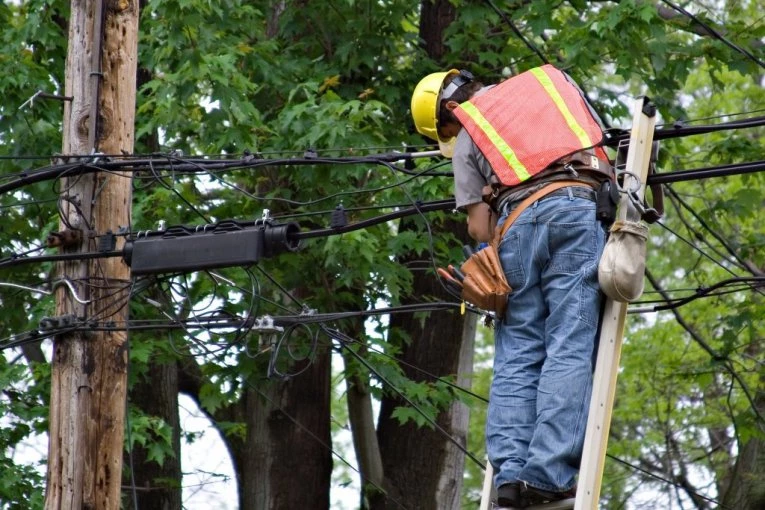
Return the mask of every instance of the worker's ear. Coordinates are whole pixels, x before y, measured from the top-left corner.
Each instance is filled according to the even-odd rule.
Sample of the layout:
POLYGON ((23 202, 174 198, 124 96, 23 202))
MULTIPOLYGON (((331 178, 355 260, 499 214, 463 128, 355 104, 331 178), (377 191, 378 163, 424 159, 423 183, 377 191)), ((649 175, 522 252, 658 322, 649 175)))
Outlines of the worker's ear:
POLYGON ((459 105, 459 103, 455 101, 451 100, 448 100, 446 103, 446 108, 451 111, 452 111, 458 107, 459 105))

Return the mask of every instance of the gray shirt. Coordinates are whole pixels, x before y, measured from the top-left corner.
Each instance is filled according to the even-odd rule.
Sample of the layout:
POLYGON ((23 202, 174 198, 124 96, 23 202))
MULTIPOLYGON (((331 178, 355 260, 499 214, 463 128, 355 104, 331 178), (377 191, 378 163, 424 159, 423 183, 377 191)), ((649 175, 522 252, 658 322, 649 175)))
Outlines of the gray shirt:
POLYGON ((491 167, 466 130, 461 129, 456 140, 452 160, 452 167, 454 175, 454 191, 457 209, 461 209, 469 205, 482 202, 482 188, 491 183, 494 173, 491 167))
MULTIPOLYGON (((466 130, 462 129, 457 136, 452 161, 452 167, 454 175, 454 192, 457 208, 462 209, 469 205, 483 202, 482 193, 486 185, 500 183, 488 161, 469 135, 466 130)), ((540 189, 552 180, 571 179, 571 175, 558 169, 546 169, 529 180, 513 186, 513 190, 503 194, 503 200, 515 201, 520 200, 540 189)), ((586 180, 577 176, 577 180, 586 180)))

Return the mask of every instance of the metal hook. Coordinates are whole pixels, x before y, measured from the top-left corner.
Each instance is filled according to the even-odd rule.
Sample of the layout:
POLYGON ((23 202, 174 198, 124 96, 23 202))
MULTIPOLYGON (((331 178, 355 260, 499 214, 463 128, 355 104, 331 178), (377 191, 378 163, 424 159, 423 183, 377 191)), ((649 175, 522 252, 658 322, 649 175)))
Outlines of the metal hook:
POLYGON ((74 96, 65 96, 53 94, 49 94, 42 91, 43 90, 39 90, 29 98, 29 99, 19 106, 18 110, 22 109, 28 105, 33 109, 35 99, 39 98, 48 99, 53 99, 63 101, 72 101, 74 96))
POLYGON ((61 278, 61 279, 54 281, 52 288, 54 290, 59 286, 63 284, 68 288, 72 295, 75 300, 76 301, 81 304, 87 304, 91 302, 91 300, 84 300, 80 298, 74 286, 70 280, 66 278, 61 278))
POLYGON ((39 90, 34 94, 26 101, 21 105, 19 106, 18 110, 22 110, 25 106, 30 105, 31 108, 35 107, 34 106, 34 100, 43 93, 42 90, 39 90))
POLYGON ((80 298, 72 283, 66 278, 61 278, 53 282, 51 291, 45 289, 32 287, 19 284, 4 282, 0 282, 0 286, 5 286, 27 290, 31 292, 49 295, 53 294, 56 288, 61 285, 65 285, 69 290, 75 300, 76 301, 81 304, 87 304, 91 302, 91 300, 84 300, 80 298))

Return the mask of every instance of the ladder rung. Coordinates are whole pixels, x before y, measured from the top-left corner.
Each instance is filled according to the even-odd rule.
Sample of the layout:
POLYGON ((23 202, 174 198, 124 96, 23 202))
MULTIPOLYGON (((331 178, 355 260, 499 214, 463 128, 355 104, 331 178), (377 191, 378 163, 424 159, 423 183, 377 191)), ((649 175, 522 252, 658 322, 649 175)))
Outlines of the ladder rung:
MULTIPOLYGON (((535 505, 526 508, 525 510, 570 510, 574 508, 575 504, 575 498, 571 498, 567 499, 543 504, 535 505)), ((495 504, 492 504, 492 510, 503 510, 504 507, 500 507, 495 504)))
POLYGON ((531 506, 526 508, 526 510, 569 510, 574 508, 576 498, 571 498, 563 500, 557 501, 544 504, 531 506))

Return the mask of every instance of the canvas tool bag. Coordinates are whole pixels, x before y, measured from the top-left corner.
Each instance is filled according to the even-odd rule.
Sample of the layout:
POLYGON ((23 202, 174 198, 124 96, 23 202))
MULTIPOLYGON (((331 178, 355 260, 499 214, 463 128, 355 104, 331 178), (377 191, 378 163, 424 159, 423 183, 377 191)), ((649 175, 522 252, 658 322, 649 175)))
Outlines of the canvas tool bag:
POLYGON ((617 302, 628 303, 637 299, 643 294, 646 254, 646 242, 648 234, 648 226, 637 221, 618 220, 610 227, 610 234, 598 266, 598 278, 600 287, 607 296, 617 302))
POLYGON ((506 311, 508 296, 512 290, 507 282, 499 257, 499 245, 503 237, 512 224, 528 206, 552 192, 568 186, 588 186, 580 181, 555 181, 532 194, 521 202, 510 214, 500 228, 496 228, 492 241, 484 248, 472 254, 462 265, 460 270, 464 277, 462 281, 462 298, 477 307, 489 311, 493 311, 498 319, 502 319, 506 311))

